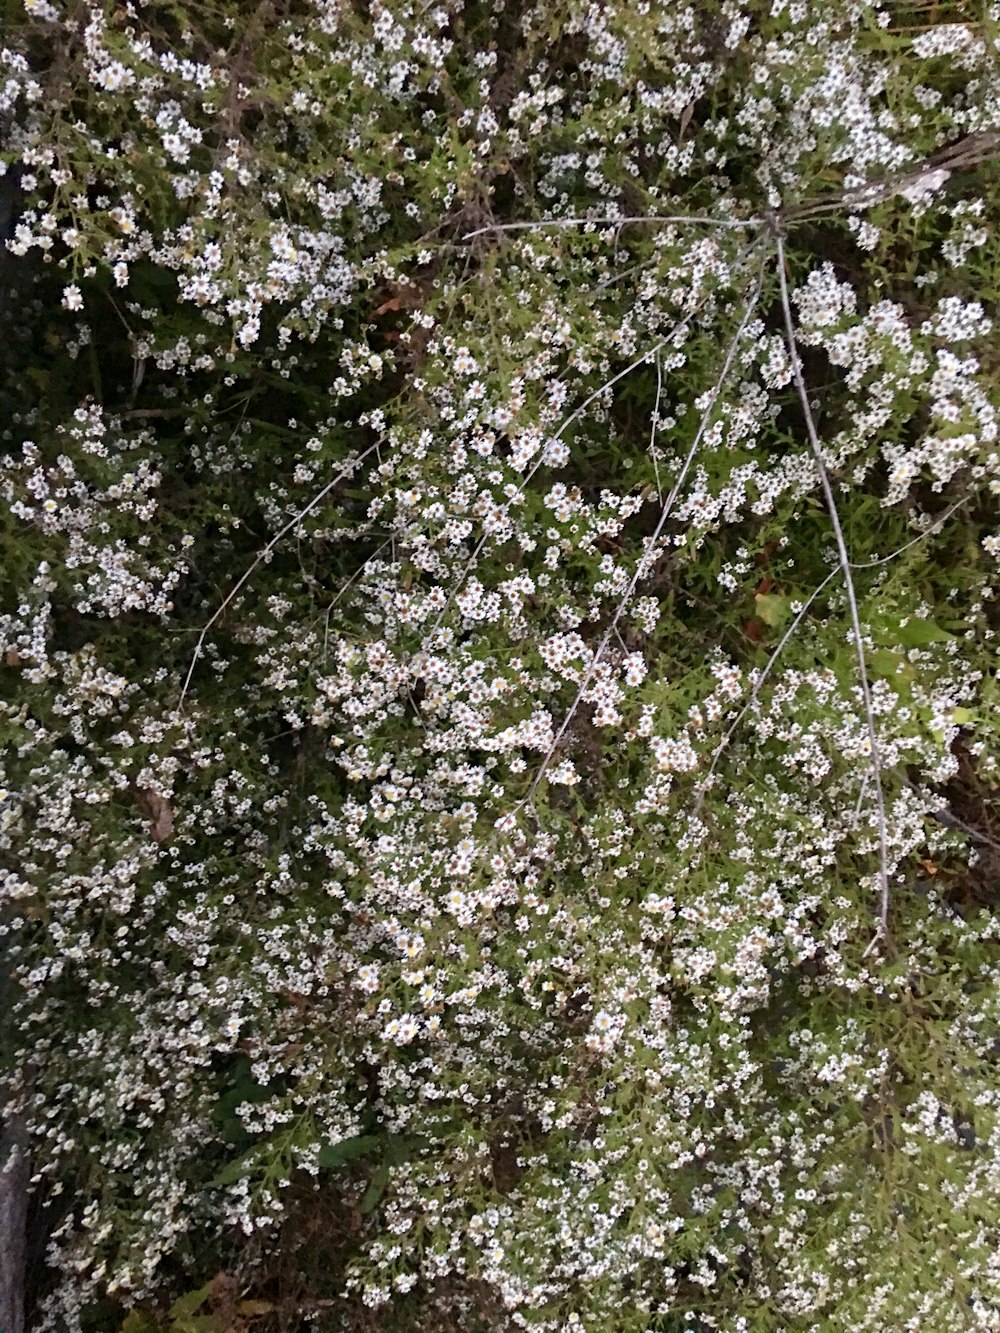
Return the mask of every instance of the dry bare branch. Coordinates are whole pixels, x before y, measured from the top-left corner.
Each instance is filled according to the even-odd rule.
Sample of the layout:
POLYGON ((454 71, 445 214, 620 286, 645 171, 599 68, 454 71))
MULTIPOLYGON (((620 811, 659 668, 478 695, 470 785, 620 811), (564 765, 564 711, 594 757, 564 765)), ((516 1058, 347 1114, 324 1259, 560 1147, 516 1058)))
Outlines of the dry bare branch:
POLYGON ((341 481, 350 476, 365 459, 377 450, 378 444, 373 444, 346 464, 331 481, 326 484, 317 495, 274 535, 231 589, 222 602, 201 630, 183 684, 178 703, 179 708, 183 707, 194 671, 207 635, 255 572, 288 533, 294 530, 325 498, 341 481))
POLYGON ((807 434, 814 457, 837 548, 839 564, 850 612, 852 630, 858 662, 859 678, 870 748, 870 771, 875 790, 878 822, 880 906, 878 920, 878 935, 889 947, 893 948, 888 926, 890 892, 889 883, 886 815, 880 752, 865 658, 864 644, 850 558, 801 369, 788 286, 787 265, 782 234, 779 227, 775 232, 780 293, 793 379, 802 408, 807 434))
POLYGON ((698 449, 732 365, 740 340, 760 297, 763 283, 764 267, 763 262, 758 271, 755 289, 747 302, 739 325, 730 343, 721 372, 712 390, 687 455, 661 512, 656 528, 648 540, 646 552, 638 561, 610 625, 593 655, 576 695, 535 776, 521 804, 531 805, 533 796, 574 717, 597 667, 639 582, 644 575, 698 449))
POLYGON ((686 224, 712 226, 727 229, 744 229, 748 227, 761 227, 762 219, 728 219, 694 215, 673 216, 641 215, 637 216, 605 216, 551 219, 493 224, 465 234, 462 239, 467 241, 483 235, 492 233, 592 225, 621 227, 630 224, 668 225, 673 224, 682 225, 686 224))

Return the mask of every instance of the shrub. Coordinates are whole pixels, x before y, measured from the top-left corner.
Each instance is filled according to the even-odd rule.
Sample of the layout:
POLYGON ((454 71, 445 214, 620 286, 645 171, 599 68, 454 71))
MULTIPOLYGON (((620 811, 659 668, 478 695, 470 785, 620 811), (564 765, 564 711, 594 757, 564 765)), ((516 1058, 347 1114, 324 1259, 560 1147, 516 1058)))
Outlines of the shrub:
POLYGON ((572 1330, 1000 1328, 1000 1122, 997 925, 998 364, 991 335, 998 280, 999 5, 829 0, 364 4, 356 0, 152 0, 122 5, 26 0, 1 50, 4 159, 24 198, 7 247, 22 296, 7 303, 2 495, 3 943, 11 985, 8 1096, 27 1118, 49 1275, 37 1284, 37 1329, 229 1327, 572 1330))

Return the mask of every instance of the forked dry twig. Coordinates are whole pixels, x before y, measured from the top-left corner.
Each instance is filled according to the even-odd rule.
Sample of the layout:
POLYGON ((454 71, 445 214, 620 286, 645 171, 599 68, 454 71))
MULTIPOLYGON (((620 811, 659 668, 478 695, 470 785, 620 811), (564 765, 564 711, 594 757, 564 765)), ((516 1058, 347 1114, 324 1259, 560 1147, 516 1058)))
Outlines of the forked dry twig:
MULTIPOLYGON (((592 392, 561 424, 552 438, 558 441, 573 422, 577 420, 596 400, 652 357, 657 357, 686 328, 707 298, 701 300, 651 349, 644 352, 592 392)), ((433 625, 425 638, 424 647, 439 628, 475 565, 489 538, 489 534, 485 532, 474 548, 433 625)), ((514 493, 501 508, 505 515, 527 487, 545 460, 544 449, 524 476, 514 493)), ((759 242, 755 240, 737 258, 737 263, 750 257, 759 242)))
POLYGON ((639 582, 643 577, 696 454, 732 365, 740 340, 761 295, 765 265, 762 261, 758 271, 755 289, 747 301, 739 326, 730 343, 721 372, 712 390, 690 447, 669 495, 662 507, 657 526, 648 541, 646 552, 639 560, 609 626, 591 659, 572 703, 545 755, 521 805, 531 805, 534 794, 571 723, 601 659, 609 644, 639 582))
MULTIPOLYGON (((715 750, 708 770, 702 782, 695 813, 700 810, 718 762, 746 714, 756 701, 765 682, 780 658, 787 644, 815 601, 840 570, 838 566, 813 591, 802 605, 757 678, 749 696, 715 750)), ((941 528, 950 516, 969 501, 966 495, 950 506, 923 531, 887 556, 864 562, 851 562, 850 569, 857 570, 879 567, 891 562, 941 528)), ((869 778, 867 774, 861 789, 861 797, 865 793, 869 778)))
POLYGON ((324 499, 339 483, 354 472, 368 456, 378 449, 377 443, 372 445, 350 461, 291 519, 274 535, 235 584, 201 630, 183 683, 178 702, 178 709, 183 707, 195 669, 208 634, 255 572, 286 535, 297 527, 324 499))
POLYGON ((757 678, 747 699, 715 750, 708 770, 700 785, 695 814, 699 813, 720 757, 740 724, 759 696, 760 692, 787 644, 815 601, 840 570, 835 569, 817 586, 802 605, 757 678))

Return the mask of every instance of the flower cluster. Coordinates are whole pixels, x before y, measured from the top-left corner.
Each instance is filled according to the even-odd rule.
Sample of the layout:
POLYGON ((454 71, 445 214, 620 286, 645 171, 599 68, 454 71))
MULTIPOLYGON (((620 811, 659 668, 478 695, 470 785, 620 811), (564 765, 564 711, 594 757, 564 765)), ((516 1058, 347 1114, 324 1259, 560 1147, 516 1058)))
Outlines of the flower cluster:
POLYGON ((1000 368, 994 350, 1000 191, 988 161, 1000 131, 995 72, 1000 5, 905 6, 873 0, 693 0, 481 6, 462 0, 216 5, 31 0, 0 53, 1 156, 19 198, 3 260, 0 481, 5 587, 0 599, 0 992, 9 1013, 0 1105, 24 1121, 46 1267, 32 1295, 40 1333, 154 1328, 187 1285, 186 1318, 360 1329, 383 1317, 402 1328, 567 1331, 993 1329, 1000 1304, 1000 1182, 997 647, 1000 368))

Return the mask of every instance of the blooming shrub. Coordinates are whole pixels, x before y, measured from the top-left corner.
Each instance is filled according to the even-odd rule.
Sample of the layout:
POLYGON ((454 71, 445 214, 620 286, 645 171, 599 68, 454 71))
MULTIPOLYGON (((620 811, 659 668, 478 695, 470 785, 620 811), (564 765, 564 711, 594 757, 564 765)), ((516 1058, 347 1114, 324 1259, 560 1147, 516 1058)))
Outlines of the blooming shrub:
POLYGON ((45 1266, 34 1293, 37 1330, 144 1329, 929 1330, 1000 1329, 1000 949, 998 945, 998 375, 994 323, 1000 268, 1000 4, 860 0, 439 0, 23 1, 0 50, 3 159, 23 198, 7 244, 2 499, 3 963, 13 996, 6 1028, 9 1106, 27 1118, 45 1266))

